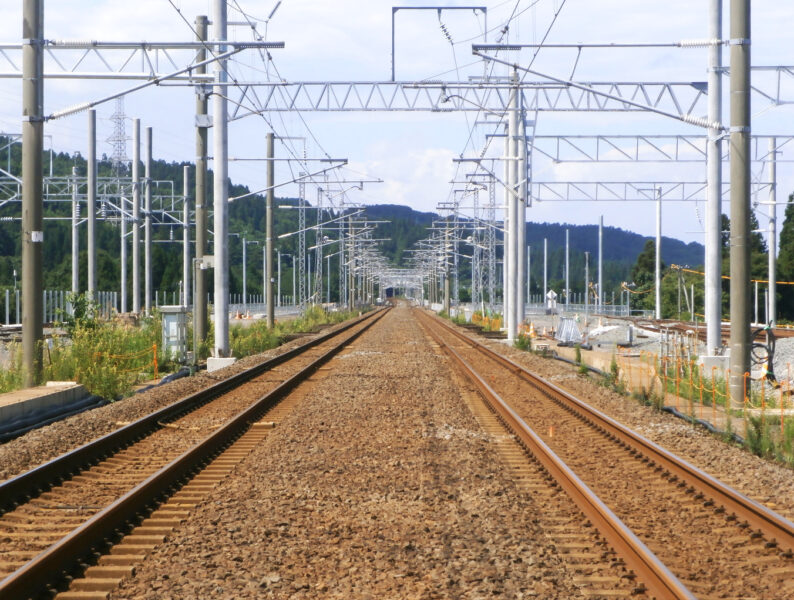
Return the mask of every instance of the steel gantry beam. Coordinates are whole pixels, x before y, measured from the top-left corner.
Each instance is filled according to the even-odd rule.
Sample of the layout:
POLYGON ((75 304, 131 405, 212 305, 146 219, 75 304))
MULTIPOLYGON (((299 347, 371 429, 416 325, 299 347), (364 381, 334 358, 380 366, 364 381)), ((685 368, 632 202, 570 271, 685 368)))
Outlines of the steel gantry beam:
MULTIPOLYGON (((556 163, 567 162, 591 162, 608 163, 625 162, 646 163, 655 162, 704 163, 707 158, 708 137, 695 135, 536 135, 531 148, 535 155, 543 156, 556 163)), ((769 161, 771 155, 768 147, 770 136, 753 136, 751 148, 753 162, 769 161)), ((778 152, 786 144, 790 143, 794 138, 790 136, 776 136, 778 152)), ((729 159, 729 148, 725 147, 722 156, 722 161, 726 163, 729 159)))
MULTIPOLYGON (((239 95, 229 100, 244 108, 236 114, 236 119, 264 112, 282 112, 299 111, 332 112, 365 111, 454 112, 505 111, 508 106, 511 86, 509 82, 418 82, 364 81, 332 82, 310 81, 296 82, 281 81, 277 82, 237 82, 239 95), (251 91, 252 87, 257 89, 255 106, 251 91)), ((705 112, 706 96, 706 82, 617 82, 587 83, 588 89, 577 89, 567 85, 537 81, 524 81, 518 84, 520 88, 520 103, 526 111, 559 112, 602 111, 637 112, 645 109, 625 103, 630 101, 683 116, 700 111, 705 112)))

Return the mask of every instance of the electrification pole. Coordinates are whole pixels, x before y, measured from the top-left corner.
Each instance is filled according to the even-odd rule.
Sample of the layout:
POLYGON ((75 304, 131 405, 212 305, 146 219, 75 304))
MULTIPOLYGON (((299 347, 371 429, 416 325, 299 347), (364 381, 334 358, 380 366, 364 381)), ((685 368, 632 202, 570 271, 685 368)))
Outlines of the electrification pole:
MULTIPOLYGON (((517 332, 516 289, 518 283, 519 265, 520 257, 518 253, 518 202, 516 197, 518 176, 517 144, 518 132, 518 88, 514 85, 510 89, 508 124, 508 153, 506 158, 508 165, 508 177, 507 181, 508 193, 509 236, 506 254, 507 258, 507 288, 505 313, 508 341, 515 341, 517 332)), ((513 75, 513 82, 518 78, 514 70, 513 75)))
POLYGON ((516 184, 519 195, 517 199, 517 220, 516 227, 517 239, 516 243, 517 273, 515 296, 516 328, 524 321, 525 307, 523 290, 524 282, 527 278, 527 263, 525 250, 526 244, 526 213, 528 184, 527 179, 528 168, 526 146, 526 121, 522 97, 516 89, 517 101, 519 134, 516 140, 517 160, 516 184))
POLYGON ((22 154, 22 279, 22 334, 24 378, 26 387, 30 387, 37 383, 40 374, 42 349, 40 343, 43 337, 42 261, 43 229, 42 172, 43 128, 43 0, 24 0, 23 5, 23 37, 22 124, 23 149, 22 154))
POLYGON ((661 319, 661 255, 662 233, 662 189, 657 187, 656 192, 657 197, 656 216, 656 242, 655 265, 655 317, 657 320, 661 319))
POLYGON ((730 140, 731 171, 730 194, 731 225, 730 246, 730 368, 730 395, 734 406, 744 406, 744 374, 750 370, 750 326, 749 322, 750 264, 749 224, 750 220, 750 134, 751 130, 750 99, 750 0, 731 0, 730 45, 730 140))
POLYGON ((79 218, 80 214, 78 190, 78 167, 72 167, 72 236, 71 240, 72 244, 72 275, 71 290, 73 295, 79 294, 79 218))
POLYGON ((770 155, 769 164, 770 192, 769 190, 769 208, 768 213, 769 217, 768 232, 768 280, 767 319, 768 323, 776 322, 776 251, 777 247, 776 230, 776 152, 776 137, 771 137, 769 141, 769 151, 770 155))
POLYGON ((567 228, 565 231, 566 237, 565 260, 565 298, 566 310, 570 303, 570 292, 569 269, 569 231, 567 228))
MULTIPOLYGON (((227 59, 214 62, 215 84, 213 88, 213 113, 214 221, 214 275, 215 357, 220 358, 229 356, 229 265, 227 248, 228 240, 228 136, 226 88, 225 84, 227 80, 227 59)), ((227 40, 227 2, 223 0, 213 0, 213 12, 214 40, 221 42, 227 40)), ((217 48, 218 53, 225 53, 228 48, 224 45, 217 48)))
POLYGON ((152 183, 151 173, 152 161, 152 127, 146 127, 145 132, 145 149, 144 182, 145 187, 144 198, 144 305, 147 317, 152 314, 152 223, 151 219, 152 183))
POLYGON ((96 110, 88 110, 88 144, 87 167, 87 251, 87 292, 90 299, 96 302, 96 286, 97 282, 96 273, 96 180, 96 110))
MULTIPOLYGON (((209 121, 208 112, 208 96, 205 88, 200 86, 196 94, 196 162, 195 185, 195 255, 198 260, 204 259, 207 249, 207 158, 209 121)), ((204 342, 207 337, 207 281, 205 269, 196 269, 194 276, 195 280, 194 315, 194 328, 198 342, 204 342)), ((208 17, 200 14, 195 21, 197 41, 207 41, 208 17)), ((204 48, 197 51, 197 62, 202 62, 208 58, 204 48)), ((206 65, 196 68, 196 73, 202 75, 207 73, 206 65)))
POLYGON ((190 266, 191 262, 190 241, 190 212, 189 189, 189 167, 184 165, 183 170, 183 259, 183 296, 181 300, 183 306, 188 307, 190 302, 190 266))
POLYGON ((601 215, 599 220, 598 237, 598 280, 597 284, 598 288, 597 301, 597 308, 603 310, 603 242, 603 215, 601 215))
POLYGON ((140 195, 141 188, 140 171, 140 119, 136 117, 133 121, 133 151, 132 174, 132 200, 133 204, 132 235, 132 287, 133 291, 132 310, 137 316, 141 311, 140 270, 140 208, 141 204, 140 195))
POLYGON ((707 335, 707 354, 714 355, 722 345, 721 330, 722 306, 722 263, 721 248, 722 210, 721 205, 722 169, 722 150, 720 125, 722 121, 722 44, 717 42, 722 40, 722 0, 709 0, 709 37, 715 42, 709 49, 708 90, 708 120, 711 125, 708 131, 707 152, 707 186, 705 274, 704 280, 705 292, 705 315, 707 335))
POLYGON ((274 135, 272 132, 267 134, 267 186, 268 188, 266 196, 266 282, 267 324, 268 328, 272 328, 274 324, 273 265, 273 216, 274 184, 274 135))

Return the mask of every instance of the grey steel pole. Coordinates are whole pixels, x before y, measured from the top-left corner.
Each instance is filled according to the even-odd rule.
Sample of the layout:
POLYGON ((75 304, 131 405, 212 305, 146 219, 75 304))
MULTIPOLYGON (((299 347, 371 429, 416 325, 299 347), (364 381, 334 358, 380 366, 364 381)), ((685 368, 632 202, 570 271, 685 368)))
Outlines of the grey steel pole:
POLYGON ((544 238, 544 252, 543 275, 543 297, 542 302, 545 304, 548 291, 548 280, 547 276, 548 268, 548 247, 547 238, 544 238))
POLYGON ((506 326, 507 318, 507 312, 510 301, 508 297, 508 283, 510 254, 509 250, 511 234, 510 205, 510 194, 509 190, 510 180, 510 163, 509 159, 510 153, 510 140, 509 126, 505 128, 503 177, 505 183, 504 210, 504 219, 502 277, 503 286, 502 290, 503 320, 506 326))
POLYGON ((518 262, 516 288, 516 320, 517 328, 524 321, 525 311, 524 292, 524 283, 527 279, 527 263, 525 250, 526 246, 526 209, 528 197, 527 175, 528 171, 526 145, 526 120, 523 108, 522 97, 517 91, 517 103, 520 110, 518 117, 519 135, 516 141, 516 147, 518 160, 517 165, 517 181, 519 196, 517 203, 517 217, 516 230, 517 234, 516 253, 518 262))
POLYGON ((266 284, 267 326, 271 329, 274 325, 274 305, 273 282, 273 212, 274 190, 274 135, 272 132, 267 134, 267 183, 268 189, 266 197, 266 284))
POLYGON ((448 225, 445 229, 444 238, 444 286, 443 309, 449 317, 450 315, 450 279, 449 254, 450 250, 449 245, 449 229, 448 225))
MULTIPOLYGON (((516 288, 518 281, 520 255, 518 251, 518 202, 516 198, 518 177, 517 143, 518 133, 518 89, 515 85, 510 89, 508 124, 508 153, 507 157, 508 169, 508 178, 506 183, 508 187, 509 225, 510 232, 507 249, 508 271, 505 315, 508 341, 516 340, 517 333, 517 323, 516 288)), ((517 76, 514 70, 512 78, 514 82, 517 76)))
POLYGON ((152 310, 152 259, 151 255, 152 247, 152 225, 151 216, 152 204, 151 206, 152 194, 151 169, 152 163, 152 127, 146 127, 145 132, 145 153, 144 176, 145 193, 144 196, 144 305, 146 314, 151 316, 152 310))
POLYGON ((245 316, 247 309, 247 241, 245 237, 242 237, 243 254, 242 259, 242 277, 243 295, 242 299, 243 309, 243 315, 245 316))
POLYGON ((330 261, 331 257, 330 255, 326 257, 326 302, 330 304, 330 261))
POLYGON ((78 167, 72 167, 72 230, 71 234, 72 252, 71 292, 75 295, 79 293, 79 222, 80 210, 78 190, 78 167))
MULTIPOLYGON (((277 306, 280 307, 281 305, 281 253, 279 248, 277 251, 277 295, 277 306)), ((266 248, 263 248, 264 265, 265 269, 262 273, 266 273, 266 248)))
POLYGON ((657 188, 656 193, 657 197, 656 216, 656 241, 655 264, 655 319, 661 319, 661 254, 662 232, 662 197, 661 188, 657 188))
POLYGON ((96 287, 97 283, 96 270, 96 259, 97 255, 96 246, 96 143, 96 111, 92 109, 88 111, 88 143, 87 166, 87 291, 90 300, 96 300, 96 287))
POLYGON ((133 121, 133 132, 132 193, 133 210, 132 229, 132 310, 136 315, 141 313, 140 268, 140 193, 141 189, 140 168, 140 119, 136 118, 133 121))
MULTIPOLYGON (((204 87, 199 87, 196 94, 196 161, 195 184, 195 257, 200 260, 206 255, 208 234, 207 219, 207 159, 209 120, 208 115, 208 95, 204 87)), ((208 308, 207 303, 207 282, 206 269, 196 269, 194 273, 195 282, 194 305, 194 328, 198 342, 204 342, 207 337, 208 308)), ((204 15, 196 16, 196 36, 199 41, 207 41, 208 18, 204 15)), ((203 47, 197 53, 197 63, 206 60, 206 51, 203 47)), ((207 70, 206 65, 196 68, 197 74, 205 74, 207 70)))
POLYGON ((526 272, 527 287, 526 288, 526 302, 527 304, 531 303, 531 246, 527 244, 526 249, 527 249, 526 258, 527 265, 526 272))
POLYGON ((293 253, 292 258, 292 305, 296 305, 296 279, 295 256, 293 253))
POLYGON ((603 302, 603 215, 601 215, 599 220, 598 237, 598 279, 597 286, 598 288, 597 301, 598 309, 602 308, 603 302))
POLYGON ((127 257, 128 253, 127 248, 127 218, 125 206, 125 199, 121 193, 121 187, 117 179, 117 186, 119 193, 119 199, 121 212, 120 217, 120 287, 121 302, 120 313, 127 313, 127 257))
MULTIPOLYGON (((720 125, 722 121, 722 44, 714 44, 709 49, 708 90, 708 119, 712 126, 708 130, 707 153, 707 192, 705 252, 705 317, 707 334, 706 353, 713 356, 722 345, 721 335, 722 299, 721 215, 722 159, 722 150, 720 125)), ((722 40, 722 0, 709 0, 709 37, 713 40, 722 40)))
POLYGON ((731 216, 730 269, 730 349, 730 395, 734 406, 744 406, 744 374, 750 370, 750 326, 749 322, 750 262, 749 224, 750 220, 750 135, 751 131, 750 98, 750 0, 731 0, 730 47, 730 148, 731 164, 730 202, 731 216))
POLYGON ((36 384, 40 375, 43 332, 42 309, 43 202, 42 193, 43 107, 43 0, 26 0, 23 4, 23 19, 22 36, 23 40, 22 121, 23 146, 22 153, 22 290, 23 294, 22 335, 24 377, 26 388, 36 384))
POLYGON ((186 307, 190 306, 190 266, 191 262, 190 241, 190 210, 189 187, 189 167, 184 165, 183 170, 183 284, 182 288, 183 290, 182 305, 186 307))
POLYGON ((759 297, 758 290, 758 282, 757 280, 753 282, 754 284, 754 318, 753 322, 757 324, 758 322, 758 317, 759 313, 758 309, 759 305, 758 304, 759 297))
MULTIPOLYGON (((214 279, 215 301, 214 305, 215 325, 215 357, 225 357, 229 355, 229 263, 227 250, 228 238, 228 138, 227 105, 225 84, 227 80, 226 59, 214 63, 215 84, 213 88, 213 151, 214 183, 214 279)), ((220 42, 227 40, 227 4, 225 0, 213 0, 213 15, 214 39, 220 42)), ((227 51, 226 45, 218 47, 219 54, 227 51)))
POLYGON ((585 282, 584 301, 585 317, 584 324, 586 328, 588 326, 589 306, 589 257, 590 253, 585 251, 585 282))
POLYGON ((769 141, 769 151, 770 155, 769 166, 769 178, 770 182, 769 201, 768 248, 768 286, 767 323, 772 323, 776 321, 776 257, 777 249, 776 226, 776 190, 777 186, 776 175, 776 137, 771 137, 769 141))
POLYGON ((565 231, 566 236, 565 259, 565 299, 566 309, 569 305, 570 294, 569 265, 569 231, 567 228, 565 231))

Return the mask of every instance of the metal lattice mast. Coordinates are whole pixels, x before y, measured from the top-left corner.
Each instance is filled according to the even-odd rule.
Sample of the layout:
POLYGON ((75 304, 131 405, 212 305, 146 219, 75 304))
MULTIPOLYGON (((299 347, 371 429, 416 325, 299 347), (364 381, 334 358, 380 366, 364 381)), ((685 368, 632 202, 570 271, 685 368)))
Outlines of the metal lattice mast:
MULTIPOLYGON (((120 209, 120 262, 121 304, 120 309, 122 313, 127 313, 127 223, 125 201, 122 191, 121 178, 125 176, 129 159, 126 154, 127 138, 125 126, 124 96, 115 99, 115 109, 111 117, 114 127, 113 133, 106 141, 112 145, 111 161, 113 177, 116 181, 116 190, 120 209)), ((107 205, 104 199, 101 204, 102 216, 106 218, 107 205)))
POLYGON ((298 283, 298 303, 303 311, 305 307, 306 301, 306 228, 305 184, 304 178, 305 173, 300 173, 301 179, 299 183, 298 237, 298 271, 297 275, 298 283))
POLYGON ((113 150, 111 156, 112 172, 114 177, 119 178, 125 174, 129 160, 126 154, 126 149, 128 137, 126 134, 125 127, 126 116, 124 108, 124 100, 123 96, 116 99, 115 104, 115 109, 111 117, 114 126, 113 133, 106 141, 111 144, 113 150))

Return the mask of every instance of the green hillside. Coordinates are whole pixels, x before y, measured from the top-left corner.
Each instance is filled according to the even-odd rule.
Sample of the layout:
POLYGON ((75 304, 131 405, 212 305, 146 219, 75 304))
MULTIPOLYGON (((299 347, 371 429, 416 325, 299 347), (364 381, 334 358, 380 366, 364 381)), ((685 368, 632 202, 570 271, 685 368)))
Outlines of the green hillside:
MULTIPOLYGON (((527 223, 527 236, 532 255, 532 293, 539 293, 542 283, 542 258, 543 238, 549 239, 548 274, 550 286, 559 289, 563 286, 565 229, 570 229, 571 249, 571 282, 573 290, 581 292, 584 288, 584 251, 591 252, 591 279, 596 278, 597 227, 543 223, 527 223)), ((375 237, 389 239, 382 243, 382 252, 395 265, 402 265, 407 257, 406 251, 418 241, 430 235, 429 228, 438 215, 395 205, 372 205, 364 208, 369 219, 389 222, 377 225, 375 237)), ((265 201, 263 196, 255 195, 230 203, 228 231, 240 234, 229 241, 231 271, 230 290, 232 294, 242 293, 242 237, 264 243, 265 201)), ((615 227, 604 227, 604 269, 605 289, 608 295, 630 277, 631 269, 648 238, 615 227)), ((70 289, 71 265, 70 220, 45 221, 44 284, 47 289, 70 289)), ((179 227, 155 226, 152 256, 152 274, 154 289, 170 292, 177 291, 181 277, 181 231, 179 227)), ((20 229, 19 221, 9 221, 7 217, 20 217, 19 203, 8 203, 0 209, 0 244, 0 289, 14 285, 13 271, 21 272, 20 229)), ((98 286, 100 290, 119 290, 120 246, 118 224, 100 221, 97 228, 98 252, 98 286)), ((664 237, 663 258, 665 263, 697 266, 703 263, 703 246, 695 243, 685 244, 678 240, 664 237)), ((248 293, 259 293, 262 286, 262 245, 249 245, 248 250, 248 293)), ((286 255, 282 260, 282 293, 291 295, 292 257, 296 252, 297 236, 277 240, 276 245, 286 255)), ((182 172, 185 164, 154 160, 152 172, 153 179, 172 180, 177 191, 182 189, 182 172)), ((74 165, 80 174, 85 174, 85 161, 80 154, 56 153, 52 157, 54 175, 69 176, 74 165)), ((298 211, 282 208, 275 208, 274 229, 277 236, 297 229, 298 211)), ((14 144, 9 151, 0 152, 0 163, 14 173, 20 173, 20 144, 14 144)), ((65 218, 71 214, 70 202, 45 204, 45 216, 65 218)), ((470 285, 470 262, 460 259, 461 298, 467 298, 470 285)), ((81 244, 81 285, 85 284, 86 262, 85 236, 83 228, 81 244)), ((110 176, 111 162, 104 156, 98 166, 99 176, 110 176)), ((230 196, 237 196, 249 192, 245 186, 231 185, 230 196)), ((295 205, 296 199, 277 197, 276 206, 295 205)), ((337 265, 332 263, 332 289, 336 289, 337 265)), ((309 224, 316 222, 316 211, 309 210, 306 217, 309 224)), ((460 254, 471 255, 471 248, 461 243, 460 254)), ((314 245, 314 235, 310 231, 307 236, 307 247, 314 245)), ((461 222, 465 228, 469 223, 463 218, 461 222)), ((336 252, 336 246, 331 246, 329 252, 336 252)))

